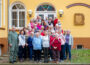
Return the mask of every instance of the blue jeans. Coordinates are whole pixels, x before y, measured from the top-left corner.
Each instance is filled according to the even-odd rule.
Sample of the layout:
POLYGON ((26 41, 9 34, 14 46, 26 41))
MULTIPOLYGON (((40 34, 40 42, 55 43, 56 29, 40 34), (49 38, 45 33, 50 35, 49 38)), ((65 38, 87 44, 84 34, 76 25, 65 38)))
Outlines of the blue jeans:
POLYGON ((33 51, 33 47, 29 47, 29 59, 32 60, 33 51))
POLYGON ((71 45, 70 45, 67 43, 65 43, 65 47, 66 57, 67 58, 69 52, 69 60, 71 60, 71 45))

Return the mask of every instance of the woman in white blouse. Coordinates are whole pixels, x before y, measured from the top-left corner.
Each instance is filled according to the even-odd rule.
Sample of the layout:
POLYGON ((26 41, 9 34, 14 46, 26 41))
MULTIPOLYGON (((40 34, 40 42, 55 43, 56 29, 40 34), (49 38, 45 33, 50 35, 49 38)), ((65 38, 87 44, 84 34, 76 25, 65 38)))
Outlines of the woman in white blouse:
POLYGON ((25 31, 21 30, 18 38, 19 40, 19 59, 21 63, 23 60, 23 56, 25 56, 25 48, 24 50, 25 46, 25 37, 24 32, 25 31))
POLYGON ((47 63, 48 63, 48 50, 50 45, 49 44, 49 40, 48 31, 45 31, 45 36, 42 36, 42 44, 44 51, 44 62, 47 63))

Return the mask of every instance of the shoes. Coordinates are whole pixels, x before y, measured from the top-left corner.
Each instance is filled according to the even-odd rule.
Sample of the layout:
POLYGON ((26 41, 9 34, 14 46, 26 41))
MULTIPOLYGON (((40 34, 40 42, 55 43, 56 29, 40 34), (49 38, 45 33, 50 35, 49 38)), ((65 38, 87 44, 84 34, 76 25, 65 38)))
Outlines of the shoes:
POLYGON ((18 61, 14 61, 12 62, 16 62, 18 61))
POLYGON ((14 61, 13 61, 8 62, 14 64, 14 61))
POLYGON ((23 62, 23 59, 21 59, 20 62, 23 62))

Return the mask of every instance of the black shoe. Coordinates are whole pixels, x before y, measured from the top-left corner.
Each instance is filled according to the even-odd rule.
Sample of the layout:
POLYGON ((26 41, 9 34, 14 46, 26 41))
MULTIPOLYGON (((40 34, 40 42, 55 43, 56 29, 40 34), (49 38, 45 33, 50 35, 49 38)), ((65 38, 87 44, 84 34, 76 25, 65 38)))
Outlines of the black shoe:
POLYGON ((14 61, 13 61, 8 62, 14 64, 14 61))
POLYGON ((18 61, 14 61, 12 62, 16 62, 18 61))

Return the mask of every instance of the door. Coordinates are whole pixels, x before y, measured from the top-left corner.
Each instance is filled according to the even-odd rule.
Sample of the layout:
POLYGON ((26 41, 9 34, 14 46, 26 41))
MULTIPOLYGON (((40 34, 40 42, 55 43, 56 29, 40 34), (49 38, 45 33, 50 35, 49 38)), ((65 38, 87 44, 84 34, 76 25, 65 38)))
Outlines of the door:
POLYGON ((35 17, 39 16, 43 19, 49 18, 48 19, 51 17, 53 20, 56 16, 57 18, 56 13, 51 13, 45 12, 47 13, 44 12, 42 13, 36 13, 36 16, 35 17))

